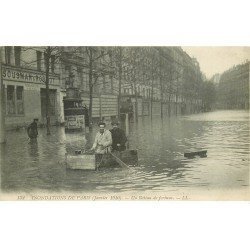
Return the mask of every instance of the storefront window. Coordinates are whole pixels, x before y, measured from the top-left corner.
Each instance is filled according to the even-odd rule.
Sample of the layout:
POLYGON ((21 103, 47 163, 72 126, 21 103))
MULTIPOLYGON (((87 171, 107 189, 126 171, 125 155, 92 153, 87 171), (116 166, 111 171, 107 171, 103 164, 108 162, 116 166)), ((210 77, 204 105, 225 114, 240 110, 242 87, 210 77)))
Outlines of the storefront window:
POLYGON ((16 86, 16 87, 13 85, 7 85, 7 92, 6 96, 7 101, 6 104, 6 113, 7 115, 22 114, 20 115, 24 114, 24 107, 23 90, 23 86, 16 86))
POLYGON ((17 86, 16 91, 16 98, 17 110, 17 114, 24 114, 23 96, 23 87, 21 86, 17 86))
POLYGON ((6 109, 7 107, 6 113, 9 114, 15 114, 15 102, 14 87, 13 85, 8 85, 7 88, 7 103, 6 107, 7 105, 6 109))

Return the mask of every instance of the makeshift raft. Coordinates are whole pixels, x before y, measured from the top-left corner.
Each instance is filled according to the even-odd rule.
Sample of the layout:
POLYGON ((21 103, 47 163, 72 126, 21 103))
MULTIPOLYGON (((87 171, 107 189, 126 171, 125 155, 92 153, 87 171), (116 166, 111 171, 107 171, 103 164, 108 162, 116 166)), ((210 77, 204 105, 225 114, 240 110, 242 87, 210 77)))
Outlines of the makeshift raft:
POLYGON ((76 150, 75 155, 66 154, 65 157, 66 165, 67 169, 71 169, 90 170, 95 170, 101 168, 108 168, 121 167, 128 166, 126 167, 138 165, 138 157, 137 150, 124 150, 126 151, 118 152, 114 152, 101 155, 102 154, 98 154, 82 153, 81 151, 77 151, 76 150))

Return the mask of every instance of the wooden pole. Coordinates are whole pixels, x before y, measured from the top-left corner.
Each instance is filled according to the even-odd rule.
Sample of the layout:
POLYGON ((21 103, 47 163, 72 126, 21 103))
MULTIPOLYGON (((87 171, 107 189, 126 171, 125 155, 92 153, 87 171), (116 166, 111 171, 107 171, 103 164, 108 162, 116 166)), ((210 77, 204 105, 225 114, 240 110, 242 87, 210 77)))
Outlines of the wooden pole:
POLYGON ((112 153, 110 151, 110 154, 116 161, 121 167, 130 168, 126 163, 125 163, 118 157, 112 153))

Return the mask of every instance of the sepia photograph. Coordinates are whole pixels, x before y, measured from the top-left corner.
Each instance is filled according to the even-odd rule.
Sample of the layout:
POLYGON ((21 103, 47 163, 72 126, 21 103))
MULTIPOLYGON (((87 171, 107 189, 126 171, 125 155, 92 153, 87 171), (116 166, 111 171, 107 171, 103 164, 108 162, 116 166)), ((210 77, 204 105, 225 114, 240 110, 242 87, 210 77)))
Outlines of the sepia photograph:
POLYGON ((126 250, 131 249, 169 249, 174 250, 249 249, 250 197, 249 180, 250 142, 249 117, 250 52, 249 1, 148 0, 144 1, 87 0, 57 1, 10 0, 1 2, 0 57, 0 221, 1 249, 47 250, 52 249, 126 250))
POLYGON ((82 46, 0 46, 1 124, 1 200, 29 200, 33 201, 46 200, 156 200, 249 200, 249 119, 250 47, 237 46, 82 46))

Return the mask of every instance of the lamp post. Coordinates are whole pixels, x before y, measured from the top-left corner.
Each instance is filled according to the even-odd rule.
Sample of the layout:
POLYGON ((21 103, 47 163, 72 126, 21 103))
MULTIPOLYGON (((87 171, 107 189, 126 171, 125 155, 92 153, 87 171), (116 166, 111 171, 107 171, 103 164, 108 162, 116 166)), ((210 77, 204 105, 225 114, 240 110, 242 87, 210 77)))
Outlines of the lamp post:
POLYGON ((4 88, 2 76, 2 48, 4 48, 0 46, 0 142, 1 144, 6 142, 5 131, 5 109, 4 92, 4 88))
POLYGON ((71 72, 69 75, 69 85, 70 87, 74 87, 75 75, 71 72))

